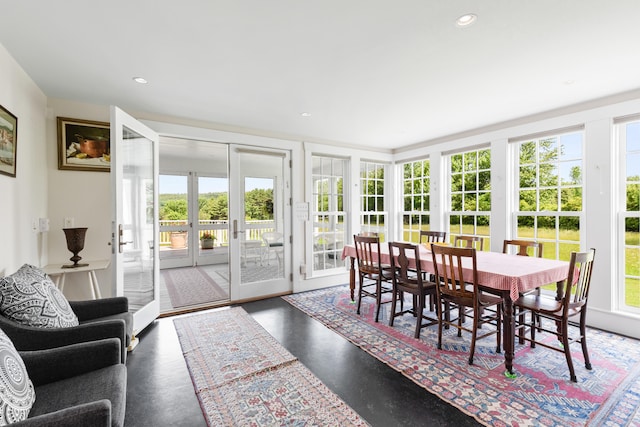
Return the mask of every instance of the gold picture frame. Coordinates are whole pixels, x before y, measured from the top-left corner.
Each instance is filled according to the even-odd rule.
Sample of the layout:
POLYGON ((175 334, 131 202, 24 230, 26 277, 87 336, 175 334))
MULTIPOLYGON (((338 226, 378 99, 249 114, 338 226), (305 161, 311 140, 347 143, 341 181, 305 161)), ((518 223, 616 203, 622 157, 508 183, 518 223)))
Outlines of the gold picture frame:
POLYGON ((14 115, 1 105, 0 106, 0 174, 16 177, 17 143, 17 117, 14 115))
POLYGON ((94 171, 110 172, 110 123, 104 122, 69 118, 65 117, 57 117, 58 147, 59 160, 57 168, 61 170, 94 171))

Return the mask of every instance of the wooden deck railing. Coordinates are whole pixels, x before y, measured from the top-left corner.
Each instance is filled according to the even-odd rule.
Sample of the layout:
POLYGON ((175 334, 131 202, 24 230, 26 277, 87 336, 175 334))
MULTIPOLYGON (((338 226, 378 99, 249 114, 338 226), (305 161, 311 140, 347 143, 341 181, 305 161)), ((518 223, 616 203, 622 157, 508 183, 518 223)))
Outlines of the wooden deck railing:
MULTIPOLYGON (((227 245, 229 241, 229 223, 225 220, 199 220, 199 239, 203 233, 208 232, 215 236, 215 246, 227 245)), ((187 233, 189 229, 188 221, 184 220, 160 220, 160 246, 169 246, 171 243, 171 233, 187 233)), ((261 240, 262 233, 270 231, 275 231, 275 222, 271 220, 262 220, 258 221, 247 221, 245 227, 245 240, 261 240)))

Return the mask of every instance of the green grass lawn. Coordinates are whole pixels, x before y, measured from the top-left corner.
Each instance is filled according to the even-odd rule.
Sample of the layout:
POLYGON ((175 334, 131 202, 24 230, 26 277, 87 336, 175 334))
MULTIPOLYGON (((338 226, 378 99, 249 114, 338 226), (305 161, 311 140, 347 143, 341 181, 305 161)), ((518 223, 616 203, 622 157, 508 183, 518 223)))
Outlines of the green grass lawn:
MULTIPOLYGON (((569 261, 571 252, 580 250, 578 231, 565 230, 561 231, 560 238, 563 242, 558 244, 555 241, 555 229, 538 229, 538 235, 534 237, 534 229, 520 227, 518 237, 527 240, 536 238, 543 243, 543 258, 569 261)), ((625 271, 627 276, 636 276, 627 278, 625 282, 625 305, 640 308, 640 278, 640 255, 640 233, 626 232, 625 237, 625 244, 634 247, 625 249, 625 271)), ((463 226, 460 234, 474 234, 489 236, 489 227, 478 227, 476 234, 472 226, 463 226)), ((404 228, 402 240, 418 242, 419 227, 413 229, 404 228)), ((484 244, 484 251, 490 251, 490 239, 486 236, 484 244)), ((551 284, 542 288, 555 290, 555 284, 551 284)), ((430 226, 422 226, 426 231, 430 226)))

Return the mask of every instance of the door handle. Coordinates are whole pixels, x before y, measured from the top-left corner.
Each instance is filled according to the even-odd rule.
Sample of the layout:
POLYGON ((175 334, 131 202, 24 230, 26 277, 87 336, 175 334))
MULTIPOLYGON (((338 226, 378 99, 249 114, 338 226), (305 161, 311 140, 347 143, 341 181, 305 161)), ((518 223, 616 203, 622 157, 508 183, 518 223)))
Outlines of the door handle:
POLYGON ((238 222, 239 221, 235 220, 233 222, 233 238, 236 239, 238 238, 238 233, 245 233, 245 230, 238 230, 238 222))
POLYGON ((118 249, 119 253, 123 253, 123 246, 127 244, 133 243, 133 241, 123 241, 123 231, 122 224, 118 224, 118 249))

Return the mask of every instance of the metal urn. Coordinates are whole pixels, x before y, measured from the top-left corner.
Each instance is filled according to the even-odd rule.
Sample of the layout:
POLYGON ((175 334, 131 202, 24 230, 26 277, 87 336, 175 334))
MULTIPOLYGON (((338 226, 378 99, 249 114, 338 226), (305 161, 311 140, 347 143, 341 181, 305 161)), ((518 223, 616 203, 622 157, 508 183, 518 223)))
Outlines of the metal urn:
POLYGON ((83 258, 78 255, 78 253, 83 250, 87 228, 63 228, 66 237, 68 250, 72 252, 73 256, 69 259, 74 263, 70 265, 63 265, 62 268, 76 268, 85 266, 89 265, 87 263, 81 264, 78 262, 83 258))

